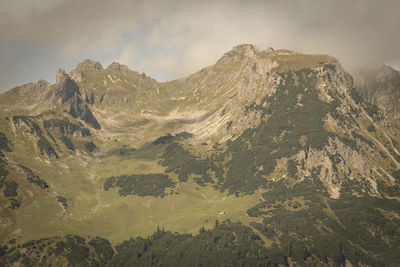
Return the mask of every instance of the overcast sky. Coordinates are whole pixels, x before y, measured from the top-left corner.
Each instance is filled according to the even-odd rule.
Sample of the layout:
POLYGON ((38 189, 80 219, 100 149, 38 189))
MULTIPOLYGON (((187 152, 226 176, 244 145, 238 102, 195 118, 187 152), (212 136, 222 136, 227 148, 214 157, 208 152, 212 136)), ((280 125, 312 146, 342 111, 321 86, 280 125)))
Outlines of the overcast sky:
POLYGON ((57 67, 70 71, 82 60, 88 58, 99 61, 105 67, 114 60, 127 65, 132 69, 145 73, 160 81, 170 80, 187 75, 213 63, 233 46, 243 43, 251 43, 262 49, 270 47, 294 49, 301 52, 330 54, 336 57, 349 69, 357 65, 363 65, 368 63, 389 64, 398 68, 400 64, 400 0, 279 0, 249 1, 244 0, 214 1, 190 0, 157 1, 123 0, 118 1, 102 0, 0 0, 0 92, 27 82, 45 79, 53 83, 57 67))

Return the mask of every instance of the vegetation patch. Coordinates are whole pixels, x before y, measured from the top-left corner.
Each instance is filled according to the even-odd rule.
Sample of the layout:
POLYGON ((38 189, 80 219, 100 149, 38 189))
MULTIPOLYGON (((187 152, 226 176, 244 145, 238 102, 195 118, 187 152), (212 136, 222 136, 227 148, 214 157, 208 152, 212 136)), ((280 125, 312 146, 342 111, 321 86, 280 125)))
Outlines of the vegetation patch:
POLYGON ((11 152, 11 143, 8 139, 4 133, 0 132, 0 151, 4 151, 11 152))
POLYGON ((273 249, 268 249, 263 246, 263 241, 250 228, 239 223, 232 223, 228 221, 221 223, 216 222, 215 227, 210 230, 200 229, 199 234, 194 236, 187 234, 180 234, 159 230, 151 236, 147 238, 141 238, 131 239, 122 243, 116 247, 117 252, 110 265, 117 266, 140 266, 144 265, 155 266, 161 265, 166 266, 275 266, 287 264, 287 260, 284 255, 273 249))
POLYGON ((3 191, 4 196, 8 198, 11 197, 17 196, 18 183, 17 183, 14 181, 6 181, 5 184, 5 189, 3 191))
POLYGON ((162 158, 161 164, 164 166, 167 166, 166 172, 173 172, 177 173, 180 181, 187 181, 192 174, 200 176, 195 180, 198 184, 203 185, 206 183, 211 183, 215 182, 210 178, 209 169, 216 173, 220 173, 221 171, 218 172, 218 168, 216 164, 214 164, 214 158, 210 157, 205 159, 201 159, 191 154, 189 151, 185 150, 183 146, 177 143, 173 143, 167 146, 161 158, 162 158))
POLYGON ((85 238, 75 235, 68 235, 64 237, 52 237, 28 241, 22 244, 16 245, 9 244, 0 247, 0 265, 5 266, 15 265, 24 266, 58 266, 62 263, 66 263, 70 266, 104 266, 111 261, 114 251, 107 240, 97 237, 87 240, 85 238))
POLYGON ((182 132, 175 135, 167 134, 166 136, 162 136, 158 138, 154 141, 151 143, 154 145, 166 144, 170 143, 175 140, 184 140, 193 137, 192 133, 182 132))
POLYGON ((14 210, 15 209, 19 208, 20 206, 20 202, 14 198, 11 198, 9 199, 10 203, 9 208, 14 210))
POLYGON ((249 215, 263 217, 263 223, 253 223, 251 224, 269 239, 276 243, 281 252, 300 265, 309 265, 313 263, 319 265, 344 265, 347 259, 354 266, 364 265, 373 266, 383 265, 394 266, 398 263, 396 248, 400 245, 400 219, 395 216, 390 216, 391 211, 400 216, 400 208, 396 200, 377 198, 365 194, 361 197, 354 197, 350 187, 344 187, 341 192, 342 197, 338 199, 331 199, 317 176, 317 170, 315 170, 312 177, 307 177, 302 181, 292 186, 285 184, 285 181, 271 182, 269 186, 270 190, 263 194, 264 201, 247 211, 249 215), (305 199, 302 209, 295 209, 286 204, 301 196, 305 199))
POLYGON ((104 190, 109 190, 110 188, 119 187, 119 193, 121 196, 132 195, 146 196, 163 197, 166 195, 165 190, 166 188, 175 186, 175 184, 167 175, 163 174, 142 174, 138 175, 126 175, 114 177, 107 178, 103 186, 104 190))
POLYGON ((289 161, 288 159, 287 166, 287 172, 290 177, 295 177, 297 173, 297 162, 291 159, 289 161))
POLYGON ((83 144, 85 145, 84 146, 87 151, 92 152, 98 147, 94 144, 96 143, 91 142, 87 142, 83 144))
POLYGON ((65 209, 69 207, 68 206, 67 199, 66 198, 61 196, 57 196, 56 199, 57 197, 57 201, 61 203, 65 209))
POLYGON ((359 104, 364 102, 362 97, 361 96, 356 90, 355 88, 351 88, 349 92, 349 94, 356 104, 359 104))
POLYGON ((41 154, 44 155, 48 155, 46 156, 51 157, 53 156, 56 158, 58 158, 58 156, 54 149, 51 145, 47 138, 45 136, 41 135, 40 136, 38 142, 37 140, 37 145, 39 148, 41 154))
POLYGON ((370 124, 367 128, 368 131, 371 132, 376 132, 376 129, 374 125, 370 124))
POLYGON ((23 170, 26 175, 26 177, 28 181, 37 185, 42 189, 46 189, 50 187, 49 186, 46 181, 43 180, 29 168, 25 166, 21 165, 18 166, 23 170))
POLYGON ((397 170, 393 172, 392 175, 393 177, 399 181, 400 181, 400 170, 397 170))
POLYGON ((71 139, 68 137, 64 135, 62 135, 61 138, 61 140, 65 146, 67 148, 72 151, 75 151, 75 148, 73 143, 71 139))

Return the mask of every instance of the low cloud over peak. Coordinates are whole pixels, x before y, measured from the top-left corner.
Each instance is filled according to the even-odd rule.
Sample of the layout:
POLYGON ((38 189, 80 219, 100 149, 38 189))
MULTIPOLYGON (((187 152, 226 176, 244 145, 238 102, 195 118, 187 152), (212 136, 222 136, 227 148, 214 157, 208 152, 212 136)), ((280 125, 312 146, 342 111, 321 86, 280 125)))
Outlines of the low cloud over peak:
POLYGON ((309 53, 320 53, 334 55, 349 69, 371 63, 378 64, 389 63, 394 66, 400 65, 400 38, 398 31, 400 24, 397 13, 400 8, 400 2, 395 0, 367 1, 360 0, 348 1, 343 0, 329 1, 306 0, 302 1, 277 0, 263 1, 150 1, 120 1, 90 0, 84 1, 62 0, 20 1, 0 0, 0 90, 4 91, 16 85, 43 78, 52 80, 56 69, 60 67, 70 69, 85 58, 91 58, 105 65, 113 61, 118 61, 140 72, 145 72, 159 80, 168 80, 187 75, 213 63, 234 46, 241 43, 252 43, 263 49, 271 46, 275 48, 287 48, 309 53))

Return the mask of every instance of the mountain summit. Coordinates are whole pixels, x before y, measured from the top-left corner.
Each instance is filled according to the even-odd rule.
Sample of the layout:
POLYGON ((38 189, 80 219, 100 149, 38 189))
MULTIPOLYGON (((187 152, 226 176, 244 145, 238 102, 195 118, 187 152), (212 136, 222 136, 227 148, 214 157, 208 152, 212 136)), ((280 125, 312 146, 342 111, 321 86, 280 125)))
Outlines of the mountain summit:
POLYGON ((0 255, 2 264, 43 264, 132 266, 141 265, 192 265, 335 266, 396 266, 400 263, 397 249, 400 245, 400 130, 396 105, 399 73, 387 66, 352 76, 332 56, 303 54, 290 50, 273 49, 261 50, 250 44, 236 46, 225 54, 214 64, 184 78, 161 83, 141 73, 115 62, 104 68, 97 61, 85 60, 67 75, 62 69, 57 72, 55 85, 40 81, 14 88, 0 96, 0 175, 2 226, 0 255))

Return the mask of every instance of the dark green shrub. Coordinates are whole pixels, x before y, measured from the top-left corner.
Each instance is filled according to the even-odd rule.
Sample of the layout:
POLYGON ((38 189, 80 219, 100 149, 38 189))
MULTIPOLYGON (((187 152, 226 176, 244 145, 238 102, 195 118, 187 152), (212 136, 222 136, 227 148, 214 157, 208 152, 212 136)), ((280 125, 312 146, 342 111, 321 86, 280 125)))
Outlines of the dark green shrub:
POLYGON ((49 157, 53 156, 56 158, 58 158, 58 156, 54 149, 53 148, 50 143, 47 139, 47 138, 42 135, 41 135, 37 143, 38 146, 41 154, 43 155, 47 155, 49 157))
POLYGON ((18 184, 14 181, 6 181, 5 184, 6 186, 3 192, 4 196, 8 198, 11 197, 17 196, 17 192, 18 184))
POLYGON ((8 139, 4 133, 0 132, 0 151, 4 151, 11 152, 11 143, 8 139))
POLYGON ((9 206, 11 209, 15 209, 20 207, 20 202, 17 200, 13 198, 11 198, 9 199, 10 203, 10 206, 9 206))
POLYGON ((175 186, 175 184, 167 175, 163 174, 143 174, 139 175, 134 175, 113 177, 107 178, 103 186, 104 190, 108 190, 113 187, 119 187, 119 192, 122 197, 127 195, 134 194, 141 196, 146 196, 148 195, 156 197, 164 197, 166 188, 175 186))
POLYGON ((62 135, 61 138, 61 140, 64 144, 69 150, 75 151, 75 148, 73 144, 72 140, 64 135, 62 135))
POLYGON ((37 185, 42 189, 46 189, 50 187, 49 186, 46 181, 43 180, 30 169, 28 167, 21 165, 18 166, 25 172, 28 181, 37 185))
POLYGON ((376 127, 375 129, 374 125, 370 124, 367 128, 368 131, 371 132, 376 132, 376 127))
POLYGON ((63 205, 65 209, 68 207, 67 200, 66 198, 61 196, 58 196, 56 197, 58 202, 59 202, 63 205))
POLYGON ((97 148, 97 146, 92 142, 86 142, 88 143, 84 143, 84 147, 85 147, 87 151, 91 152, 95 151, 93 150, 97 148))
POLYGON ((297 162, 293 160, 289 159, 291 160, 288 160, 287 165, 287 172, 290 177, 295 177, 295 176, 297 173, 297 162))

